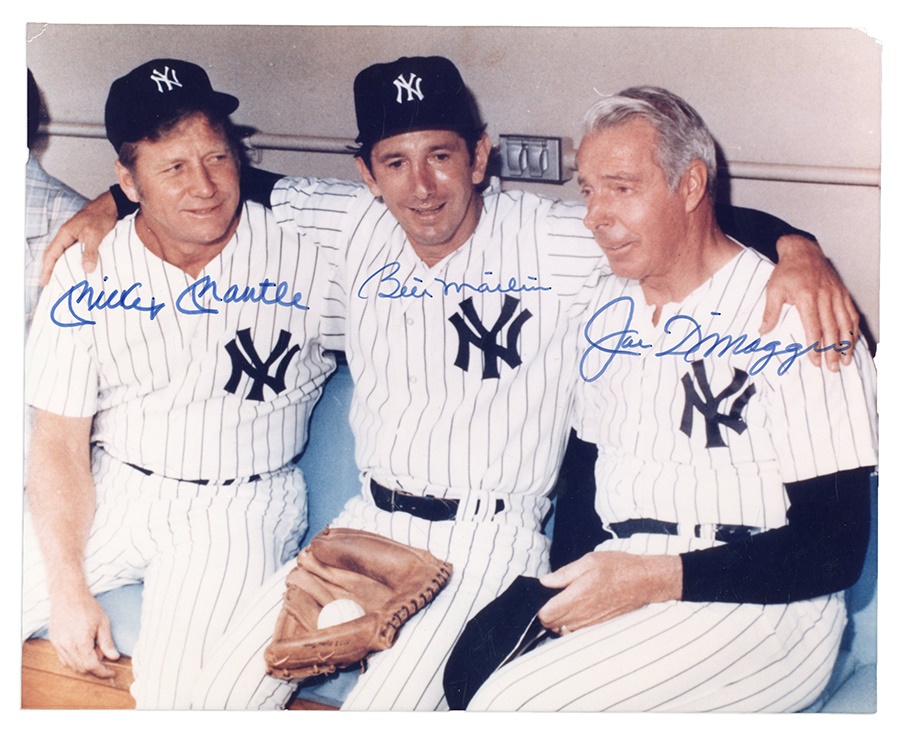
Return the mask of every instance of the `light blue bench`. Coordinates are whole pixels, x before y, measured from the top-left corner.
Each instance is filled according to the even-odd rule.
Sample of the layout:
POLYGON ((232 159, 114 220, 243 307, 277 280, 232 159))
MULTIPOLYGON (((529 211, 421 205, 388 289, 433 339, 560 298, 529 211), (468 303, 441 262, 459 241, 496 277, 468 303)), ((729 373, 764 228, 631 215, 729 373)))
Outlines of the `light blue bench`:
MULTIPOLYGON (((358 492, 358 473, 353 460, 353 439, 349 429, 348 416, 352 391, 352 383, 347 366, 343 364, 330 380, 312 418, 309 443, 299 464, 305 475, 309 490, 309 528, 306 538, 310 539, 338 514, 344 503, 358 492)), ((877 506, 877 481, 873 476, 873 529, 863 575, 857 584, 847 591, 850 620, 831 681, 822 696, 804 712, 871 713, 876 710, 876 612, 877 534, 875 518, 877 506)), ((132 585, 103 594, 98 598, 111 619, 113 637, 120 652, 130 655, 137 638, 141 585, 132 585)), ((302 687, 298 696, 316 702, 339 706, 356 679, 357 672, 346 672, 322 683, 302 687)))

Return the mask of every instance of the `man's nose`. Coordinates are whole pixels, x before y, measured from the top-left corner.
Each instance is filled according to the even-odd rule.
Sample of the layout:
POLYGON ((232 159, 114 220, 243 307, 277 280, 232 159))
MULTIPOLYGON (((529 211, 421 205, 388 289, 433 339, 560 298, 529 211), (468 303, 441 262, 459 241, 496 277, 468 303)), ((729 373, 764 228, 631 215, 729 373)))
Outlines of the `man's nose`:
POLYGON ((413 167, 415 194, 422 199, 428 198, 435 190, 435 182, 434 173, 427 164, 413 167))
POLYGON ((192 172, 191 187, 191 193, 199 197, 208 198, 212 196, 216 191, 217 187, 212 177, 204 164, 198 164, 192 172))
POLYGON ((611 210, 602 197, 594 195, 590 197, 587 203, 587 211, 583 221, 584 225, 591 231, 595 231, 601 228, 608 226, 612 223, 612 219, 611 210))

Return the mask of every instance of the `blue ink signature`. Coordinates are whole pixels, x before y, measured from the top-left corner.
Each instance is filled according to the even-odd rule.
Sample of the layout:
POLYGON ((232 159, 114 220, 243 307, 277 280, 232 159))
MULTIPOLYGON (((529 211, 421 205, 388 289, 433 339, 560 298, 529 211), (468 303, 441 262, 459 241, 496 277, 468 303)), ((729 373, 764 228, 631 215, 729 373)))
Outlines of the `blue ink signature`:
MULTIPOLYGON (((96 322, 76 313, 75 305, 84 305, 88 313, 95 310, 122 308, 124 310, 134 310, 149 313, 151 321, 156 317, 165 305, 165 303, 158 303, 151 297, 149 305, 143 305, 140 296, 135 293, 143 284, 138 281, 123 290, 114 289, 108 293, 102 290, 96 293, 86 279, 70 287, 51 307, 50 316, 52 322, 61 327, 74 327, 84 325, 94 325, 96 322), (64 305, 72 321, 62 321, 57 315, 57 310, 64 305)), ((108 280, 108 276, 104 276, 104 282, 108 280)))
MULTIPOLYGON (((748 373, 754 375, 766 368, 774 357, 785 357, 776 370, 779 376, 783 376, 800 357, 813 350, 822 353, 832 350, 844 355, 853 345, 847 340, 820 348, 817 341, 810 346, 773 340, 763 343, 761 338, 752 339, 746 334, 735 336, 727 334, 711 333, 704 335, 700 324, 690 316, 678 314, 669 318, 664 325, 665 334, 673 334, 679 327, 684 326, 684 332, 677 344, 651 355, 658 357, 669 356, 682 357, 686 363, 711 356, 723 357, 730 352, 735 355, 750 354, 763 354, 749 366, 748 373)), ((582 379, 587 382, 593 382, 605 372, 616 356, 641 356, 654 346, 642 341, 637 330, 631 327, 634 313, 634 300, 628 296, 621 296, 610 301, 593 314, 584 329, 584 335, 589 345, 582 355, 579 369, 582 379), (596 337, 591 332, 596 320, 607 312, 612 313, 612 308, 626 320, 622 329, 596 337), (586 372, 586 360, 595 351, 609 355, 595 373, 586 372)), ((714 316, 719 316, 719 312, 710 312, 714 316)))
MULTIPOLYGON (((149 313, 152 321, 167 304, 151 297, 149 305, 143 304, 141 296, 136 292, 143 286, 139 281, 122 290, 114 289, 108 293, 102 289, 97 293, 86 279, 70 287, 51 307, 50 316, 52 322, 61 327, 72 327, 97 324, 87 316, 93 311, 120 309, 149 313)), ((257 302, 262 304, 310 310, 303 302, 302 292, 291 292, 290 285, 284 281, 277 283, 265 279, 256 286, 245 286, 229 285, 220 296, 218 283, 208 276, 204 276, 185 288, 177 297, 175 307, 179 312, 189 315, 215 314, 219 312, 216 308, 204 307, 198 300, 209 294, 216 301, 223 303, 257 302)), ((105 275, 104 283, 110 278, 105 275)))
POLYGON ((177 297, 175 307, 179 312, 190 315, 215 314, 219 312, 216 308, 205 308, 197 300, 209 293, 215 301, 225 303, 260 302, 264 304, 296 308, 300 310, 309 310, 308 306, 302 304, 302 292, 295 292, 289 296, 290 286, 285 280, 276 284, 266 278, 258 284, 258 289, 253 286, 246 286, 242 289, 236 285, 230 285, 221 296, 218 291, 218 284, 209 276, 204 276, 185 288, 177 297))
MULTIPOLYGON (((379 298, 434 298, 434 294, 426 287, 420 287, 425 282, 416 276, 412 278, 416 284, 409 286, 403 284, 396 276, 401 267, 399 262, 394 261, 378 269, 366 278, 357 291, 357 298, 368 299, 369 295, 366 291, 374 290, 374 295, 379 298)), ((447 296, 453 293, 458 294, 464 290, 485 293, 497 293, 549 291, 551 287, 537 285, 537 277, 526 276, 536 284, 521 283, 514 277, 510 277, 505 284, 499 283, 495 284, 448 281, 434 277, 434 282, 440 285, 440 295, 447 296)), ((484 275, 492 276, 493 272, 485 270, 484 275)))

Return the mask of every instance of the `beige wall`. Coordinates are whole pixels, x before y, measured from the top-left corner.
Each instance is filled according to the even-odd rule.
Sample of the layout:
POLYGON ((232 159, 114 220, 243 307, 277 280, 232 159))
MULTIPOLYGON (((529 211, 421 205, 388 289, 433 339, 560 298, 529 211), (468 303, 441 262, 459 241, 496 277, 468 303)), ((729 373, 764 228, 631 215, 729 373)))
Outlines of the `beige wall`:
MULTIPOLYGON (((860 31, 827 29, 679 29, 407 27, 123 26, 53 25, 28 27, 27 61, 44 93, 53 121, 101 124, 104 99, 111 80, 152 57, 185 57, 206 67, 216 87, 234 93, 242 100, 234 119, 266 133, 354 137, 352 80, 362 66, 404 55, 440 54, 453 58, 476 97, 490 132, 557 135, 578 140, 578 119, 597 94, 644 82, 667 87, 687 98, 705 117, 730 161, 868 169, 876 174, 880 167, 881 45, 860 31)), ((765 209, 817 234, 849 285, 876 338, 878 334, 879 228, 880 187, 876 186, 736 180, 732 183, 732 202, 765 209)), ((96 195, 112 182, 113 151, 105 140, 54 136, 41 157, 49 170, 87 195, 96 195)), ((281 172, 356 178, 353 163, 347 155, 262 151, 260 165, 281 172)), ((563 186, 530 186, 554 196, 578 197, 572 180, 563 186)))

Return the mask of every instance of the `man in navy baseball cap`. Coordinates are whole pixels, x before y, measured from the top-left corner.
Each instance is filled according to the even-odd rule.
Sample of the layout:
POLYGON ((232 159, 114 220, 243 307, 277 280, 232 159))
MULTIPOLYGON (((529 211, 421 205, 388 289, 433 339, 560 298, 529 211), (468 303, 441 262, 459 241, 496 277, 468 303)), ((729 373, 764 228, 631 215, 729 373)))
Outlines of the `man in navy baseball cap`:
POLYGON ((358 128, 356 162, 362 177, 372 194, 381 198, 403 228, 414 251, 427 265, 432 266, 464 244, 476 229, 482 209, 478 188, 484 180, 491 149, 490 142, 479 119, 472 99, 455 65, 445 57, 403 57, 391 62, 371 65, 358 74, 353 85, 358 128))
POLYGON ((243 598, 294 548, 305 519, 305 488, 290 459, 302 450, 308 414, 318 397, 317 387, 335 367, 311 323, 325 307, 274 309, 269 298, 250 296, 268 276, 312 301, 321 269, 310 265, 317 252, 283 236, 273 216, 258 205, 240 200, 240 132, 228 116, 239 105, 236 97, 213 90, 205 70, 184 60, 160 59, 145 63, 112 83, 106 107, 107 135, 119 154, 114 167, 122 194, 140 210, 117 223, 99 254, 98 271, 85 279, 62 267, 40 297, 29 339, 27 364, 57 364, 53 369, 27 369, 26 400, 36 412, 30 437, 24 548, 23 638, 46 629, 62 665, 106 680, 116 674, 109 661, 120 658, 109 617, 95 594, 141 581, 142 614, 134 655, 134 683, 129 687, 138 709, 187 708, 204 658, 243 598), (244 370, 245 352, 255 359, 256 350, 281 357, 277 386, 244 370), (218 278, 224 290, 244 292, 241 298, 216 295, 218 278), (180 603, 191 610, 184 615, 159 611, 180 603), (53 393, 78 398, 62 406, 53 393), (203 491, 200 505, 182 499, 203 491), (212 414, 216 429, 206 430, 202 423, 212 414), (196 533, 203 542, 184 541, 196 533))

